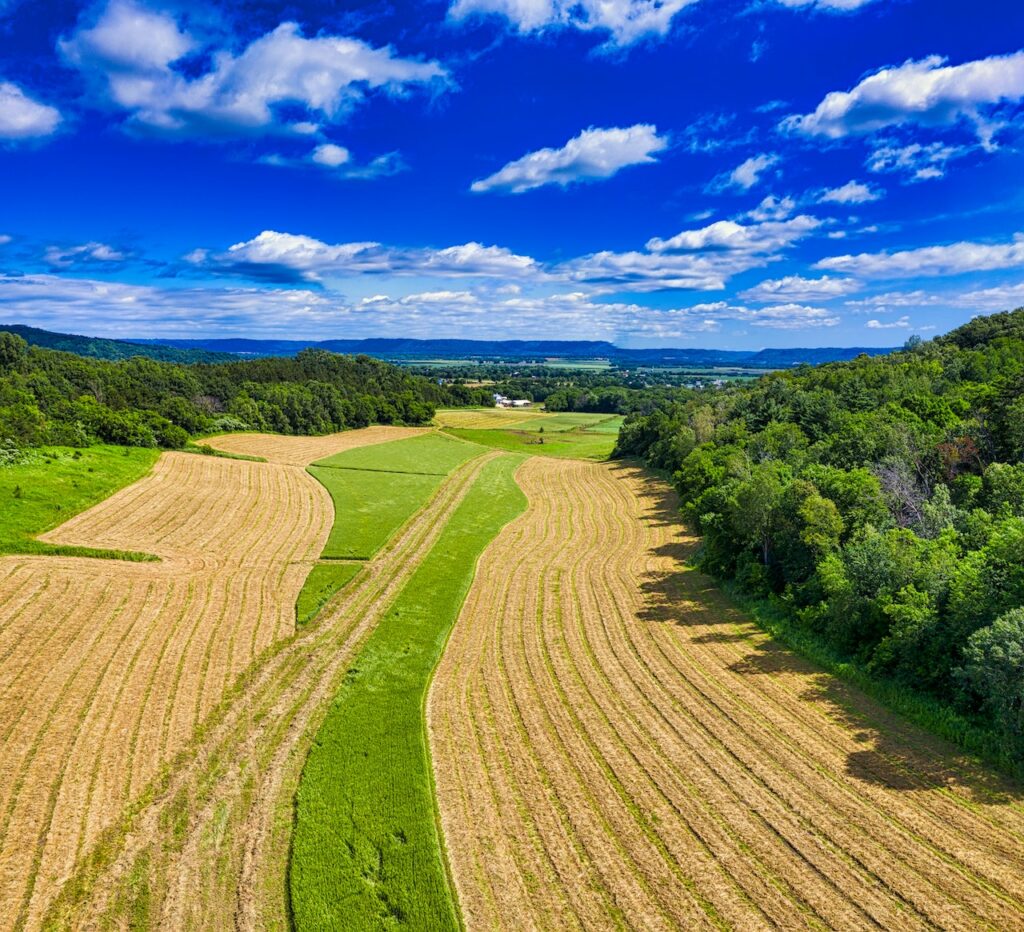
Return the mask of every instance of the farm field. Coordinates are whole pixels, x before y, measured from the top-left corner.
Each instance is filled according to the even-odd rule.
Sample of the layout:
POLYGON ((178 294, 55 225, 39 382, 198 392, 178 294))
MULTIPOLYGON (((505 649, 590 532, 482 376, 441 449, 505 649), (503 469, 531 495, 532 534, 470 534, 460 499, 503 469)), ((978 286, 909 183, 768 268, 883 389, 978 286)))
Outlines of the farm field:
POLYGON ((443 409, 436 412, 434 423, 442 428, 487 429, 515 428, 538 420, 542 422, 552 416, 546 412, 538 409, 511 409, 491 407, 492 408, 482 408, 443 409))
POLYGON ((467 928, 581 928, 1021 928, 1024 924, 1024 798, 1019 790, 772 641, 685 561, 697 543, 678 525, 673 496, 638 469, 533 457, 516 474, 530 504, 489 546, 438 669, 427 704, 441 822, 467 928))
POLYGON ((145 477, 42 536, 46 544, 154 554, 159 563, 129 563, 67 557, 10 556, 0 559, 0 725, 3 748, 0 775, 0 926, 36 928, 52 897, 75 864, 179 752, 256 657, 276 641, 294 632, 296 597, 328 534, 332 508, 326 491, 299 468, 167 452, 145 477))
POLYGON ((548 457, 601 461, 608 459, 615 446, 617 431, 613 433, 581 430, 564 430, 541 434, 538 430, 489 429, 485 430, 450 429, 445 431, 458 438, 509 452, 548 457))
POLYGON ((417 929, 457 928, 456 908, 447 882, 434 815, 433 790, 422 711, 427 684, 470 585, 477 557, 499 528, 521 511, 526 502, 512 477, 520 458, 502 455, 488 461, 434 544, 354 659, 304 767, 297 800, 297 816, 290 871, 292 912, 296 929, 374 929, 395 922, 417 929))
MULTIPOLYGON (((305 757, 356 653, 428 554, 493 454, 477 449, 482 455, 456 468, 426 504, 337 594, 314 621, 275 643, 239 681, 177 761, 76 870, 46 917, 48 927, 115 926, 182 928, 188 927, 262 929, 288 927, 286 880, 294 798, 305 757)), ((254 441, 247 453, 268 453, 254 441)), ((314 482, 302 469, 285 468, 314 482)), ((269 448, 281 438, 268 438, 269 448)))
POLYGON ((323 436, 292 436, 245 433, 222 434, 207 438, 201 442, 223 452, 259 457, 273 463, 302 466, 347 450, 406 438, 425 433, 425 428, 417 428, 386 426, 373 426, 367 428, 323 436))

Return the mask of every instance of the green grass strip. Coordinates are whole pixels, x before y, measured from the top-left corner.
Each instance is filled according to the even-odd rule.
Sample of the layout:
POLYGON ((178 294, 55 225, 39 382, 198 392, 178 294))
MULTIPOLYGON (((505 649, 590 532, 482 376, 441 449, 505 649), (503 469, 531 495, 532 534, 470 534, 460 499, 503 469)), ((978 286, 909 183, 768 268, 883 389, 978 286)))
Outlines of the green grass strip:
POLYGON ((25 462, 0 467, 0 554, 57 555, 145 561, 158 559, 146 554, 50 544, 37 540, 36 536, 56 527, 141 478, 152 468, 160 451, 153 449, 96 446, 79 449, 51 447, 28 450, 25 462))
MULTIPOLYGON (((313 465, 307 469, 330 493, 334 505, 335 521, 322 555, 326 559, 367 559, 373 556, 414 513, 427 503, 443 480, 444 475, 432 475, 318 467, 313 465)), ((481 453, 481 449, 460 444, 471 453, 481 453)))
POLYGON ((315 740, 300 781, 289 881, 293 917, 297 930, 368 930, 402 924, 414 929, 447 930, 461 927, 442 852, 423 709, 430 680, 472 581, 479 556, 500 529, 525 509, 526 500, 513 479, 519 457, 502 457, 487 464, 433 547, 360 651, 315 740))
POLYGON ((337 592, 351 581, 363 568, 361 564, 347 563, 321 563, 314 566, 309 574, 297 600, 296 613, 297 626, 301 627, 316 618, 323 607, 337 592))
POLYGON ((318 461, 315 466, 398 473, 434 474, 440 476, 446 475, 467 460, 478 455, 481 451, 437 431, 404 439, 352 449, 318 461))

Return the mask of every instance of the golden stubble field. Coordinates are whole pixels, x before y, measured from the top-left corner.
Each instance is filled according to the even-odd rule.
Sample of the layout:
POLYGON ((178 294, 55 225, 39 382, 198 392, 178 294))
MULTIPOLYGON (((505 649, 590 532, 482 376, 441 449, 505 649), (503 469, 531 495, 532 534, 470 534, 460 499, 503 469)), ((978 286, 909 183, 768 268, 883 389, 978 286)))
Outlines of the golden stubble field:
POLYGON ((948 746, 890 715, 856 690, 815 669, 764 636, 701 575, 683 565, 692 548, 667 490, 633 468, 532 458, 517 473, 531 505, 488 549, 433 684, 428 713, 442 824, 460 902, 469 929, 738 928, 926 929, 1024 928, 1024 800, 1017 789, 975 768, 948 746))
POLYGON ((55 543, 152 553, 161 563, 132 563, 94 559, 11 556, 0 558, 0 927, 36 926, 52 898, 93 843, 189 740, 244 670, 271 644, 294 633, 295 600, 327 537, 334 516, 329 495, 299 464, 362 443, 377 443, 407 435, 402 429, 379 428, 330 438, 224 437, 217 443, 275 461, 261 463, 176 453, 164 454, 148 476, 44 536, 55 543))

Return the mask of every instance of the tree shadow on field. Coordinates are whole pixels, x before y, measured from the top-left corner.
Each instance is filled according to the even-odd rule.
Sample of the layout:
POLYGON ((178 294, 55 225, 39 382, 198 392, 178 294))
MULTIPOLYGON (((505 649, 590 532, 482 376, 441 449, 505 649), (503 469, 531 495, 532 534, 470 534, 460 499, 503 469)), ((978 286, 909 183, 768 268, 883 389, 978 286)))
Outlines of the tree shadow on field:
MULTIPOLYGON (((792 714, 811 724, 820 715, 822 739, 846 749, 844 772, 850 780, 905 793, 954 788, 974 803, 1024 805, 1024 786, 979 764, 973 757, 888 709, 855 686, 801 656, 758 626, 750 615, 738 608, 712 579, 690 564, 700 541, 685 528, 675 495, 665 488, 664 493, 649 497, 651 502, 642 519, 654 526, 676 526, 680 532, 650 553, 663 558, 663 571, 649 573, 639 581, 645 601, 637 619, 652 624, 675 626, 682 639, 681 647, 720 647, 723 681, 730 675, 742 677, 748 686, 766 694, 767 702, 780 708, 777 724, 784 729, 792 714), (787 691, 780 695, 779 684, 787 691)), ((636 467, 623 467, 623 472, 636 477, 636 467)))

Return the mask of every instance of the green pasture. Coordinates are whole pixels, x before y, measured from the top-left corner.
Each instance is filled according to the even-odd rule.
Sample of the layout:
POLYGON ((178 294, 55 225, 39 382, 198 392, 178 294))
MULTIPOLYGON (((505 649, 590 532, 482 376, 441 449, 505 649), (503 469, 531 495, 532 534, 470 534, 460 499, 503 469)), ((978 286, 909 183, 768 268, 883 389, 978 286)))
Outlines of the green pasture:
POLYGON ((368 470, 385 472, 416 473, 441 476, 446 475, 459 465, 482 452, 441 433, 431 432, 406 439, 352 449, 318 461, 314 466, 354 470, 368 470))
POLYGON ((544 433, 532 428, 528 430, 496 429, 447 429, 446 433, 477 444, 521 454, 600 461, 608 459, 615 445, 617 434, 571 430, 547 432, 546 426, 544 433))
POLYGON ((17 464, 0 466, 0 554, 41 554, 146 560, 154 558, 141 554, 52 545, 36 540, 36 536, 52 529, 107 498, 120 489, 138 480, 151 469, 160 452, 154 449, 94 446, 80 449, 50 447, 28 450, 26 460, 17 464))
POLYGON ((300 627, 312 621, 337 592, 350 582, 363 569, 359 563, 324 562, 314 565, 298 597, 296 608, 296 624, 300 627))

